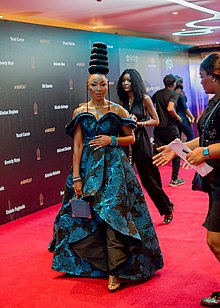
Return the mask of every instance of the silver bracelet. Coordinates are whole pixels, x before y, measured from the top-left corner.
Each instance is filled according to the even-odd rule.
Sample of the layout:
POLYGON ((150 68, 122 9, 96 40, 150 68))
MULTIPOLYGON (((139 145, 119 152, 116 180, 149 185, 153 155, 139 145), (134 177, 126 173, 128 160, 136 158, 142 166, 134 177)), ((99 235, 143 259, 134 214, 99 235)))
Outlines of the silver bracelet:
POLYGON ((73 183, 79 182, 82 181, 81 176, 77 176, 73 177, 73 183))

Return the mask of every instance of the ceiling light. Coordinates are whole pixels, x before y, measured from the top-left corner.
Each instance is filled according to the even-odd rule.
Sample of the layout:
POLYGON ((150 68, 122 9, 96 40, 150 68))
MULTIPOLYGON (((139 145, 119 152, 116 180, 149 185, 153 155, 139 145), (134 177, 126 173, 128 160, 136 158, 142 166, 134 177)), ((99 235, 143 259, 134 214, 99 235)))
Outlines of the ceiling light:
POLYGON ((190 36, 203 35, 213 33, 215 29, 220 29, 220 26, 206 26, 198 25, 200 22, 200 24, 205 22, 214 21, 220 20, 220 12, 197 5, 190 2, 190 3, 184 0, 168 0, 169 2, 176 3, 183 6, 202 12, 212 15, 213 16, 205 19, 197 20, 186 23, 187 28, 194 28, 193 30, 189 30, 171 33, 174 35, 181 36, 190 36))

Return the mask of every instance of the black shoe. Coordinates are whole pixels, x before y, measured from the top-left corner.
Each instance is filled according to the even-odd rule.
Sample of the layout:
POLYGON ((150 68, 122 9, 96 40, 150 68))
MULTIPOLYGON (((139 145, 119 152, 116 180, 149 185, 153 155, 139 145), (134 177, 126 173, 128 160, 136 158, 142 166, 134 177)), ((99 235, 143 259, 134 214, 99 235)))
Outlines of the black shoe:
POLYGON ((164 219, 163 223, 165 224, 169 224, 173 219, 173 214, 174 208, 173 210, 174 206, 173 203, 170 203, 169 208, 170 206, 170 214, 166 214, 164 215, 164 219))
POLYGON ((164 216, 164 220, 163 223, 165 224, 169 224, 173 219, 173 213, 169 214, 165 214, 164 216))
POLYGON ((201 305, 211 307, 220 307, 220 292, 213 292, 210 297, 206 298, 202 298, 200 302, 201 305))

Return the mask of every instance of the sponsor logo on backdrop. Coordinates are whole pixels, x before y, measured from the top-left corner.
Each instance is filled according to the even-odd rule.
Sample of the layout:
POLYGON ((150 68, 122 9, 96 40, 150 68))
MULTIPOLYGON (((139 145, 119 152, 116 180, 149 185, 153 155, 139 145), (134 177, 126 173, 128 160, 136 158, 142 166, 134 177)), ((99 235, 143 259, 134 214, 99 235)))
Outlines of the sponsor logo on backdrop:
POLYGON ((71 147, 69 146, 68 146, 61 148, 57 148, 57 153, 63 153, 61 152, 71 151, 71 147))
POLYGON ((173 64, 173 60, 169 57, 165 60, 166 68, 167 71, 172 70, 172 69, 174 65, 173 64))
POLYGON ((54 109, 56 110, 67 109, 69 108, 69 105, 54 105, 54 109))
POLYGON ((62 42, 64 46, 75 46, 75 42, 69 41, 64 41, 62 42))
POLYGON ((113 45, 107 45, 107 48, 112 49, 114 48, 113 45))
POLYGON ((64 191, 60 191, 60 196, 63 196, 65 192, 64 191))
POLYGON ((40 43, 43 44, 50 44, 50 40, 44 39, 40 39, 40 43))
POLYGON ((13 66, 16 64, 14 63, 16 62, 7 60, 1 61, 0 59, 0 66, 13 66))
POLYGON ((80 67, 84 67, 85 65, 85 63, 81 62, 75 64, 77 65, 75 66, 80 67))
POLYGON ((138 57, 139 56, 135 55, 129 54, 131 55, 126 55, 126 62, 129 63, 138 63, 138 57))
POLYGON ((53 84, 49 84, 45 83, 46 84, 42 84, 42 89, 52 89, 53 88, 53 84))
POLYGON ((63 62, 53 62, 53 66, 58 67, 64 67, 67 65, 63 62))
POLYGON ((36 150, 36 158, 38 161, 41 160, 41 154, 39 146, 36 150))
POLYGON ((69 81, 69 89, 72 90, 73 90, 73 80, 71 78, 69 81))
MULTIPOLYGON (((7 209, 6 210, 6 215, 7 215, 17 212, 24 210, 26 206, 23 204, 18 206, 17 206, 13 208, 7 209)), ((10 200, 9 199, 8 204, 11 204, 10 200)))
POLYGON ((23 42, 26 40, 24 38, 18 37, 11 37, 10 35, 10 41, 15 42, 23 42))
POLYGON ((44 198, 42 193, 40 193, 39 196, 39 204, 42 205, 44 204, 44 198))
POLYGON ((51 177, 61 174, 61 171, 59 170, 55 170, 57 171, 52 171, 48 173, 45 173, 45 178, 51 177))
POLYGON ((32 180, 32 178, 28 178, 20 181, 20 185, 24 185, 30 183, 32 183, 33 178, 32 180))
POLYGON ((19 85, 14 85, 14 90, 23 90, 27 88, 27 85, 23 84, 17 84, 19 85))
POLYGON ((32 56, 31 59, 31 68, 34 69, 36 68, 35 57, 32 56))
POLYGON ((38 107, 37 102, 34 102, 34 106, 33 107, 34 111, 34 115, 37 115, 38 113, 38 107))
POLYGON ((147 66, 152 69, 152 68, 156 68, 157 66, 155 62, 156 60, 154 58, 150 58, 149 60, 150 62, 147 66))
POLYGON ((0 186, 0 192, 5 190, 5 187, 4 186, 0 186))
POLYGON ((50 127, 52 128, 46 128, 44 132, 47 133, 55 132, 55 127, 50 127))
POLYGON ((16 109, 12 110, 3 110, 5 111, 0 110, 0 116, 9 115, 15 115, 19 113, 19 110, 14 110, 16 109))
POLYGON ((31 132, 22 132, 20 133, 16 133, 16 138, 20 138, 27 137, 31 136, 31 132))
POLYGON ((8 165, 20 163, 21 162, 21 158, 11 158, 13 159, 5 160, 4 161, 4 165, 8 165))

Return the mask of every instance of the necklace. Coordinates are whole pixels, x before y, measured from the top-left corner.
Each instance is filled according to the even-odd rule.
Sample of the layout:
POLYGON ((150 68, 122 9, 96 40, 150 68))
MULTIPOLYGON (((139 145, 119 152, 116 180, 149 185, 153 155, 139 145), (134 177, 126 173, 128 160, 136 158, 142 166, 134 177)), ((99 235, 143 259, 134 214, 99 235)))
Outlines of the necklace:
POLYGON ((135 97, 129 97, 129 108, 131 109, 133 104, 134 98, 135 97))

